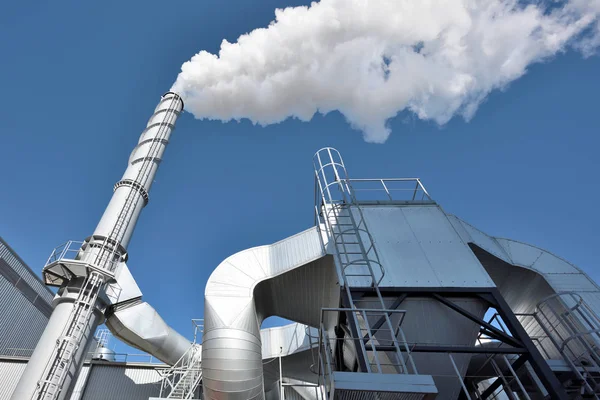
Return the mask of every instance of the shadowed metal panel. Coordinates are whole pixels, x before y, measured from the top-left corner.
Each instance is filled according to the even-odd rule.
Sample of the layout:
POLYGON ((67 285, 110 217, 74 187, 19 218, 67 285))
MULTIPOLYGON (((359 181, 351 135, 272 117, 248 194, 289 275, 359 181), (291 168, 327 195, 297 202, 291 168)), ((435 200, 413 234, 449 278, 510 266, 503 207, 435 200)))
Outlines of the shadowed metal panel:
POLYGON ((2 238, 0 236, 0 259, 4 259, 20 277, 22 279, 39 295, 43 297, 48 303, 51 303, 54 295, 41 281, 39 277, 27 266, 2 238))
POLYGON ((148 400, 149 397, 159 397, 161 377, 154 367, 123 365, 113 365, 107 366, 94 364, 89 375, 88 382, 84 391, 82 400, 148 400))
POLYGON ((0 276, 0 355, 5 354, 10 355, 15 353, 12 349, 33 349, 40 337, 48 321, 47 316, 41 313, 13 284, 8 282, 4 277, 0 276))

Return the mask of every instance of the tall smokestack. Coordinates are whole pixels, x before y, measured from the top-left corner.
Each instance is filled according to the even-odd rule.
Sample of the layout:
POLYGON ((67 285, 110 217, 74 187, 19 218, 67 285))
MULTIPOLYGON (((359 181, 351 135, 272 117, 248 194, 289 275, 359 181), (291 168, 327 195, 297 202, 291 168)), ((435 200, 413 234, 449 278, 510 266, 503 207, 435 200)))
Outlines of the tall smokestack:
POLYGON ((122 178, 115 184, 113 195, 93 234, 80 247, 74 248, 76 256, 70 260, 67 256, 71 246, 67 245, 62 251, 54 252, 43 270, 46 284, 61 287, 54 301, 54 309, 47 326, 40 339, 11 398, 13 400, 38 399, 68 399, 74 383, 82 365, 96 327, 103 322, 106 305, 101 299, 106 282, 113 278, 116 267, 127 258, 127 247, 141 211, 149 200, 148 194, 176 121, 183 108, 183 102, 178 94, 169 91, 162 98, 149 121, 130 157, 128 166, 122 178))

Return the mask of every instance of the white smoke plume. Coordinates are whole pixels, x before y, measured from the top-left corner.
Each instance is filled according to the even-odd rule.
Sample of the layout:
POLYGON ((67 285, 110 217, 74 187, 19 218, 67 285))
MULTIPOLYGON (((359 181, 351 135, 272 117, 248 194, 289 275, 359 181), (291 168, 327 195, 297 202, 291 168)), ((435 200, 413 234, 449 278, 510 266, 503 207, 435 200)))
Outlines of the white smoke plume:
POLYGON ((422 119, 444 124, 457 114, 469 120, 486 96, 494 89, 502 88, 525 73, 530 64, 542 61, 571 47, 589 57, 600 44, 600 0, 537 1, 528 3, 514 0, 322 0, 309 6, 293 7, 275 10, 276 19, 266 28, 260 28, 239 37, 236 43, 223 41, 218 55, 202 51, 185 63, 172 89, 183 96, 187 110, 199 118, 226 120, 246 118, 263 125, 278 123, 292 116, 308 122, 316 112, 324 114, 334 110, 340 111, 354 128, 361 130, 368 142, 384 142, 391 132, 386 122, 403 110, 410 110, 422 119))

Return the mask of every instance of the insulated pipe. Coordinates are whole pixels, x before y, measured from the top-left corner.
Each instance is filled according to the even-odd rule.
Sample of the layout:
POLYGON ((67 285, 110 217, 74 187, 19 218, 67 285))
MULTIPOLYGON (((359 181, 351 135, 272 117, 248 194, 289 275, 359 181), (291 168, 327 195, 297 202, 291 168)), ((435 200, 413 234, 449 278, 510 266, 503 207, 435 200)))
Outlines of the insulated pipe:
POLYGON ((124 308, 113 311, 108 317, 106 321, 106 325, 111 331, 115 337, 132 346, 150 354, 169 365, 174 365, 192 345, 187 339, 167 325, 154 308, 147 303, 141 301, 124 308))
POLYGON ((130 157, 128 166, 122 178, 115 184, 113 196, 96 228, 90 241, 91 247, 110 248, 123 257, 142 209, 149 201, 149 191, 178 116, 183 108, 183 102, 177 94, 168 91, 161 99, 149 121, 130 157))
MULTIPOLYGON (((177 118, 183 108, 183 102, 178 94, 168 92, 162 98, 155 110, 130 157, 128 166, 121 180, 115 184, 114 193, 93 235, 87 239, 76 258, 99 269, 99 280, 97 273, 92 290, 102 292, 107 279, 112 275, 118 264, 127 258, 126 249, 142 208, 149 202, 148 193, 177 118)), ((105 307, 96 301, 97 295, 90 297, 93 304, 83 303, 76 297, 84 291, 71 292, 63 290, 55 302, 62 305, 54 310, 49 322, 33 353, 11 398, 15 400, 38 399, 67 399, 81 367, 85 351, 100 320, 96 316, 98 312, 97 307, 105 307), (64 348, 74 348, 75 350, 65 352, 64 348), (73 292, 77 301, 67 299, 73 296, 73 292), (94 311, 90 313, 86 312, 88 308, 94 311)), ((78 281, 84 280, 83 285, 87 284, 91 276, 71 278, 78 281)), ((71 281, 65 286, 73 286, 71 281)))
MULTIPOLYGON (((214 270, 206 284, 204 310, 204 327, 202 351, 203 386, 204 400, 265 400, 262 356, 286 356, 289 350, 297 350, 300 346, 290 346, 293 342, 271 338, 270 343, 274 348, 264 352, 260 328, 263 319, 270 315, 277 315, 313 326, 319 326, 320 318, 317 307, 326 307, 339 305, 339 287, 335 279, 336 273, 331 258, 327 257, 317 229, 312 228, 273 244, 244 250, 229 257, 214 270), (284 291, 288 297, 279 294, 280 290, 284 291), (298 303, 299 298, 304 298, 303 304, 298 303)), ((298 339, 298 345, 304 342, 304 336, 298 339)), ((280 330, 289 333, 298 331, 280 330)))

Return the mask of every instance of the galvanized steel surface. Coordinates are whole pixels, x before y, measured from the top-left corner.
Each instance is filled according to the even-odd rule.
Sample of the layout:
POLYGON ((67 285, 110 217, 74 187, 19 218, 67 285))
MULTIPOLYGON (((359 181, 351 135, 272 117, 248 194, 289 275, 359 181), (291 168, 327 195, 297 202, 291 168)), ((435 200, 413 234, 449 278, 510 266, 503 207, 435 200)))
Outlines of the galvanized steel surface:
MULTIPOLYGON (((450 220, 458 233, 465 242, 474 244, 485 251, 508 264, 524 268, 540 275, 553 291, 558 293, 568 291, 572 291, 580 294, 596 314, 600 316, 600 287, 584 272, 579 268, 565 260, 547 251, 528 244, 508 239, 491 237, 455 216, 451 216, 450 220)), ((513 291, 523 290, 523 285, 533 283, 531 279, 520 281, 515 279, 505 285, 505 291, 513 291)), ((504 268, 502 274, 508 274, 513 272, 504 268)), ((530 308, 532 312, 536 304, 531 307, 522 306, 521 309, 530 308)), ((541 300, 542 292, 535 296, 541 300)))
MULTIPOLYGON (((318 265, 319 261, 325 254, 316 227, 303 232, 271 245, 258 247, 242 251, 228 258, 219 265, 210 277, 206 287, 205 298, 204 328, 202 357, 203 361, 203 386, 205 398, 243 400, 264 398, 261 336, 260 327, 263 318, 273 311, 273 307, 286 304, 293 305, 299 312, 303 307, 302 299, 305 298, 323 305, 327 304, 332 290, 318 289, 330 285, 335 289, 335 282, 331 279, 317 281, 318 274, 307 275, 306 289, 296 295, 280 296, 271 299, 278 303, 266 302, 272 305, 271 310, 262 310, 254 301, 254 293, 261 283, 309 265, 318 265), (311 287, 316 289, 311 292, 311 287)), ((262 291, 275 290, 274 286, 263 286, 262 291)), ((302 320, 294 315, 286 316, 295 320, 302 320)), ((323 270, 327 270, 327 266, 323 264, 323 270)), ((293 313, 291 306, 289 312, 293 313)))
POLYGON ((112 313, 106 321, 106 326, 110 329, 114 336, 136 348, 137 348, 150 354, 162 361, 170 365, 174 365, 188 349, 192 346, 191 342, 170 327, 160 316, 152 306, 145 302, 139 302, 122 309, 118 309, 112 313))
POLYGON ((386 274, 378 286, 399 287, 413 286, 418 287, 493 287, 494 283, 467 245, 458 234, 441 208, 436 205, 423 205, 419 206, 361 206, 362 210, 386 274))

